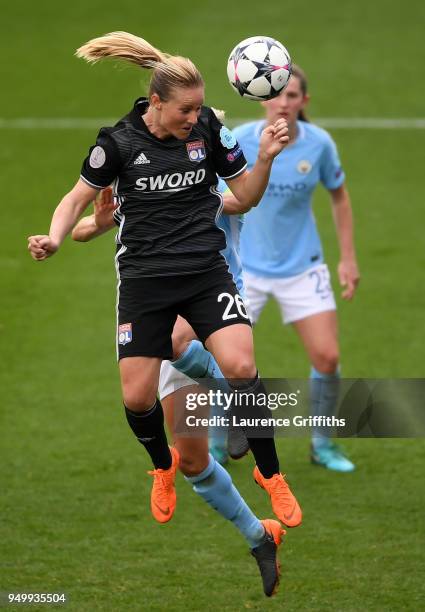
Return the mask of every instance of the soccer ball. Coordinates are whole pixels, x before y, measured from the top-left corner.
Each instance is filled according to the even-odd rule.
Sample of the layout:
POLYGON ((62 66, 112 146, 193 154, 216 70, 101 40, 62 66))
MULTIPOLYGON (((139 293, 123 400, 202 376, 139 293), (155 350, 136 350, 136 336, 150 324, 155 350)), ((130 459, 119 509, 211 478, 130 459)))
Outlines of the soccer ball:
POLYGON ((278 96, 287 84, 291 73, 291 58, 286 48, 279 42, 272 38, 264 36, 255 36, 246 39, 236 45, 230 54, 227 66, 227 73, 231 85, 242 97, 252 100, 268 100, 278 96))

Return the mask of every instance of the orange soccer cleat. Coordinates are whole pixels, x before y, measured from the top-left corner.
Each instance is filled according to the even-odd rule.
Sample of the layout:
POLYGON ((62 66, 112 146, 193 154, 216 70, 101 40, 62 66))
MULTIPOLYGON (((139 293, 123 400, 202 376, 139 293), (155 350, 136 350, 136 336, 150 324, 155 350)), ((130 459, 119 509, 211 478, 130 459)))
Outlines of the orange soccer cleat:
POLYGON ((263 588, 265 595, 269 597, 275 595, 279 586, 280 572, 280 566, 277 557, 277 550, 282 540, 282 536, 286 533, 278 521, 270 519, 266 519, 261 521, 265 529, 265 541, 257 547, 251 550, 251 554, 256 560, 259 568, 263 583, 263 588))
POLYGON ((166 523, 171 519, 174 513, 176 505, 175 477, 179 462, 179 456, 178 452, 174 447, 170 447, 172 459, 172 466, 168 469, 156 469, 148 472, 148 474, 153 476, 154 480, 151 495, 151 512, 156 521, 160 523, 166 523))
POLYGON ((253 474, 255 481, 261 487, 266 490, 270 497, 273 511, 279 520, 288 527, 295 527, 301 524, 302 520, 302 512, 296 499, 285 480, 284 475, 280 474, 274 474, 271 478, 267 479, 263 477, 258 467, 255 466, 253 474))

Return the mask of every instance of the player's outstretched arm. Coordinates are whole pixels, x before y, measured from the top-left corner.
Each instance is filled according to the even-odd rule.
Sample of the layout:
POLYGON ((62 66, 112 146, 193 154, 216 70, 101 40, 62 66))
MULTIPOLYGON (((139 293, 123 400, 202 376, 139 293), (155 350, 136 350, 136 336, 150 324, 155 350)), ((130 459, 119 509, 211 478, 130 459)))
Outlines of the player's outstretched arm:
POLYGON ((117 207, 114 203, 112 188, 109 187, 104 189, 98 194, 94 203, 94 214, 82 218, 77 224, 72 231, 72 237, 74 241, 86 242, 96 238, 116 226, 112 215, 117 207))
POLYGON ((28 237, 28 248, 34 260, 41 261, 53 255, 59 248, 67 234, 69 233, 79 217, 84 211, 88 205, 96 196, 98 190, 88 185, 80 179, 71 191, 65 195, 57 207, 53 215, 51 223, 50 230, 48 235, 33 235, 28 237))
POLYGON ((360 278, 354 243, 353 232, 353 218, 349 194, 344 184, 338 188, 330 191, 333 213, 338 239, 340 250, 340 261, 338 265, 338 273, 340 285, 343 287, 342 296, 343 299, 350 300, 354 297, 360 278))
POLYGON ((258 156, 255 164, 250 172, 247 171, 236 178, 226 181, 229 188, 239 203, 239 209, 236 201, 232 203, 233 210, 233 214, 240 212, 245 212, 260 202, 268 183, 271 169, 274 158, 278 155, 289 142, 287 121, 283 119, 279 119, 274 125, 270 125, 263 130, 260 140, 258 156))
POLYGON ((243 206, 237 198, 230 192, 223 194, 223 213, 230 215, 239 214, 244 213, 249 211, 253 207, 247 205, 243 206))

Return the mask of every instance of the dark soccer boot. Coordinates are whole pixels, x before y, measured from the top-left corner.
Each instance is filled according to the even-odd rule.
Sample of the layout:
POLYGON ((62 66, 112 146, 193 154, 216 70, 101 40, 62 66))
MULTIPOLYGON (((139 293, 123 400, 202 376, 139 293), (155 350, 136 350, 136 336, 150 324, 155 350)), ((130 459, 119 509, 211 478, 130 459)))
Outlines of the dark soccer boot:
POLYGON ((278 521, 270 519, 266 519, 261 521, 265 528, 266 534, 265 542, 253 549, 251 549, 251 553, 256 560, 259 568, 263 583, 263 589, 266 596, 270 597, 276 594, 279 585, 280 569, 277 557, 278 546, 280 545, 282 536, 286 533, 282 528, 278 521))

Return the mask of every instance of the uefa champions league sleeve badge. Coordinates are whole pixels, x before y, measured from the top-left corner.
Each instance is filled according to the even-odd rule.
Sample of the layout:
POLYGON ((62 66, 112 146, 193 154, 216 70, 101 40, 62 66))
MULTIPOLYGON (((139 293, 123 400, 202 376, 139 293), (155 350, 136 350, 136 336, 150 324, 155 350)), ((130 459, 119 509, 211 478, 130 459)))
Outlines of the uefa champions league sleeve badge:
POLYGON ((232 132, 226 127, 222 126, 220 130, 220 139, 221 143, 225 148, 230 149, 234 148, 236 146, 237 142, 236 138, 232 132))
POLYGON ((90 166, 94 169, 97 169, 103 166, 106 160, 106 154, 104 149, 100 146, 95 146, 92 151, 90 156, 89 161, 90 166))

